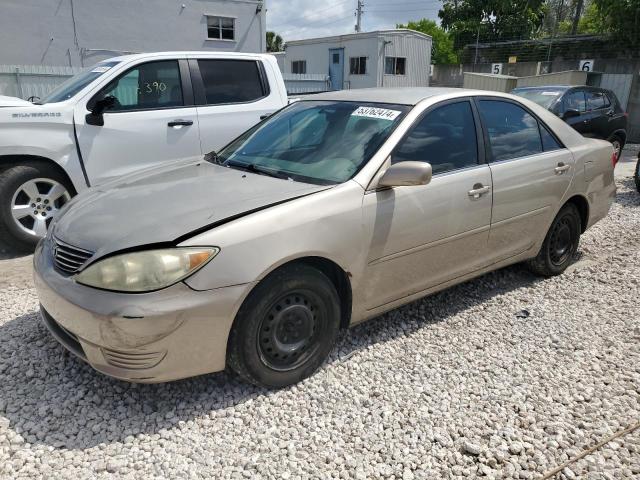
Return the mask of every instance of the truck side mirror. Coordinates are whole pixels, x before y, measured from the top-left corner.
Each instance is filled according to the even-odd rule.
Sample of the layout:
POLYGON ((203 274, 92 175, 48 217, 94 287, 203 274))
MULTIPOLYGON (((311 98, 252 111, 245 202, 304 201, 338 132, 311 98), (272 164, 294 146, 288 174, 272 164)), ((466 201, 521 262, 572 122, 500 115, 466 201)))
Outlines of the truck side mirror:
POLYGON ((113 107, 116 103, 116 99, 113 95, 108 95, 101 99, 95 102, 95 103, 91 109, 90 113, 86 115, 85 119, 87 124, 97 126, 104 126, 104 121, 103 112, 113 107))

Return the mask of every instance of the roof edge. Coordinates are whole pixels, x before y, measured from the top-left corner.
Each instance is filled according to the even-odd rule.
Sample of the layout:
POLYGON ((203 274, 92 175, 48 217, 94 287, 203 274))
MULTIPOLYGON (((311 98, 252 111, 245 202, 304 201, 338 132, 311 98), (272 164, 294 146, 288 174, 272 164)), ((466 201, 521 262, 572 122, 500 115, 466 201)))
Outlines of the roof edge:
POLYGON ((369 32, 350 33, 346 34, 323 37, 316 37, 305 39, 293 40, 285 42, 285 48, 289 45, 303 45, 311 43, 326 42, 338 42, 350 40, 356 38, 366 38, 392 34, 408 34, 413 35, 427 39, 433 39, 430 35, 411 29, 389 29, 385 30, 377 30, 369 32))

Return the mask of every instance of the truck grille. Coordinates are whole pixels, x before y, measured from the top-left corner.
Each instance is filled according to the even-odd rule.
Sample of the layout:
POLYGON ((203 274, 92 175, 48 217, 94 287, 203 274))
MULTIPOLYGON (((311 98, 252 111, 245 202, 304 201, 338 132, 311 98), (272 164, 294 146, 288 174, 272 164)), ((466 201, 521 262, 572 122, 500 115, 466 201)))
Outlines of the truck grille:
POLYGON ((72 274, 77 273, 86 262, 92 257, 94 253, 86 250, 71 246, 54 238, 53 241, 53 256, 56 268, 65 273, 72 274))

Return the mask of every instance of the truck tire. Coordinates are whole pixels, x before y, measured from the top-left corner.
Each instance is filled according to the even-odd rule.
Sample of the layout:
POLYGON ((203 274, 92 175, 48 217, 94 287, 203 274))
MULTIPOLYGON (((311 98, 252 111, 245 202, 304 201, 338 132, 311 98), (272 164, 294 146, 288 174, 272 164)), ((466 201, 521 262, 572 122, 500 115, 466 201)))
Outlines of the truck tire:
POLYGON ((39 240, 46 234, 46 230, 59 211, 71 198, 75 194, 75 190, 67 178, 52 166, 45 163, 33 163, 29 164, 11 166, 0 172, 0 242, 18 251, 25 252, 32 251, 39 240))

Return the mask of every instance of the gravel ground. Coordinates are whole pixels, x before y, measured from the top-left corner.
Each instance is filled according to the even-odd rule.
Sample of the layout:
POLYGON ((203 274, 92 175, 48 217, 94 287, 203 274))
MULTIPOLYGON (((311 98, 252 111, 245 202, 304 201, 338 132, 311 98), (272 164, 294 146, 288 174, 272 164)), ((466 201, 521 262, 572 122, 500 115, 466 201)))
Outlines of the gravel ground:
MULTIPOLYGON (((162 385, 132 385, 102 376, 64 351, 41 325, 36 314, 37 298, 29 282, 29 257, 3 260, 0 264, 0 478, 382 478, 411 479, 464 478, 538 478, 602 440, 640 421, 640 198, 628 176, 618 180, 618 198, 608 218, 584 235, 577 262, 562 276, 541 281, 518 265, 496 272, 392 312, 347 332, 322 370, 299 385, 273 393, 249 386, 223 373, 162 385)), ((619 479, 640 477, 640 433, 640 429, 620 437, 563 470, 556 478, 619 479)))

